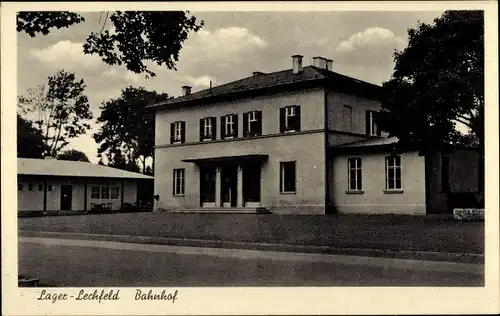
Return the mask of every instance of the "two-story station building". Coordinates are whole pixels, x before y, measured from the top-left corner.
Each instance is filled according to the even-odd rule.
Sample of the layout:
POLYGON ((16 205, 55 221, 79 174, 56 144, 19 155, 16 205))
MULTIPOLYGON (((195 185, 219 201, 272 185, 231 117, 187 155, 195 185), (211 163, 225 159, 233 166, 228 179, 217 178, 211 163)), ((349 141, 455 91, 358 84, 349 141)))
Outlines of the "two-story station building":
MULTIPOLYGON (((312 65, 302 67, 302 56, 295 54, 292 58, 292 69, 270 73, 255 72, 247 78, 193 93, 188 86, 183 87, 184 95, 149 106, 155 111, 155 192, 157 196, 155 210, 180 211, 254 212, 263 210, 275 213, 321 214, 333 211, 347 212, 424 214, 431 211, 439 211, 446 207, 446 200, 430 193, 430 184, 442 178, 439 170, 429 170, 430 160, 415 153, 392 154, 388 146, 396 140, 386 138, 376 126, 374 117, 380 106, 381 87, 336 73, 332 69, 332 60, 315 56, 312 65)), ((477 177, 467 184, 467 190, 477 188, 477 177)), ((438 156, 438 168, 442 165, 438 156)))

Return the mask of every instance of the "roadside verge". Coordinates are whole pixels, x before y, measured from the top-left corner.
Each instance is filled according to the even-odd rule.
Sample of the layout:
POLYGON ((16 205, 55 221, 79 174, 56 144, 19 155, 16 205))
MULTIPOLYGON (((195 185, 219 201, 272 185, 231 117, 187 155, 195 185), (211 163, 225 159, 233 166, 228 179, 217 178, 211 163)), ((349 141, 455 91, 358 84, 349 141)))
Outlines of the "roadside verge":
POLYGON ((359 248, 349 248, 325 246, 299 245, 242 242, 213 240, 170 238, 145 236, 94 234, 88 233, 54 232, 19 230, 19 237, 59 238, 64 239, 91 240, 141 244, 163 245, 193 247, 251 250, 298 253, 309 254, 325 254, 389 259, 401 259, 429 261, 448 263, 458 263, 484 265, 484 255, 471 253, 434 252, 430 251, 413 251, 409 250, 397 251, 377 249, 359 248))

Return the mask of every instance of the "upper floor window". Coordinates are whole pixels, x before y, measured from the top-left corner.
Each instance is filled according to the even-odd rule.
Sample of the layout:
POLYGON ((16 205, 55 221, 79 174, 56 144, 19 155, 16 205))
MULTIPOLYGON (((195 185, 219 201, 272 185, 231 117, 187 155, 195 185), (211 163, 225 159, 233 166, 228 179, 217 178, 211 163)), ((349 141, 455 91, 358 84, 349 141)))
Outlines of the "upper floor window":
POLYGON ((402 190, 401 175, 401 158, 398 154, 397 156, 390 156, 386 157, 386 190, 402 190))
POLYGON ((185 122, 183 121, 177 121, 172 123, 171 124, 171 143, 184 143, 185 141, 185 122))
POLYGON ((23 184, 22 183, 18 183, 18 191, 23 191, 23 184))
POLYGON ((216 118, 214 117, 206 117, 208 118, 204 118, 200 119, 200 141, 207 140, 215 140, 216 138, 216 118))
POLYGON ((225 116, 221 117, 221 138, 234 138, 238 137, 238 116, 235 114, 230 114, 225 116))
POLYGON ((251 136, 255 136, 262 135, 262 112, 260 111, 251 111, 253 112, 248 112, 243 114, 243 135, 244 137, 251 136))
POLYGON ((33 184, 29 183, 31 184, 28 184, 28 190, 31 191, 33 190, 33 184))
POLYGON ((344 104, 342 111, 342 115, 343 131, 346 131, 351 132, 352 130, 352 107, 345 105, 344 104))
POLYGON ((365 115, 365 131, 366 135, 373 136, 378 136, 382 135, 380 130, 377 126, 375 120, 377 112, 372 110, 366 110, 365 115))
POLYGON ((361 191, 362 189, 362 169, 361 158, 349 158, 348 161, 348 173, 349 191, 361 191))
POLYGON ((280 109, 280 132, 293 132, 300 131, 301 126, 300 111, 300 106, 296 105, 284 107, 280 109))
POLYGON ((38 184, 38 191, 43 191, 43 184, 38 184))

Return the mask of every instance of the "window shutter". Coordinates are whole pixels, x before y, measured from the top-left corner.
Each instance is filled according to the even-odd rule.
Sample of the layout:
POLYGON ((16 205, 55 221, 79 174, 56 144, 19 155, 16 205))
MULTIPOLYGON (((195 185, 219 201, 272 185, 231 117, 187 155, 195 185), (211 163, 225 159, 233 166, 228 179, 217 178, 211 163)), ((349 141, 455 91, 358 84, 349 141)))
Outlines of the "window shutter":
POLYGON ((295 125, 295 129, 296 131, 300 131, 301 129, 301 117, 300 106, 295 106, 295 114, 296 118, 295 125))
POLYGON ((256 131, 257 135, 262 135, 262 111, 256 111, 256 116, 257 122, 256 127, 257 125, 257 129, 256 131))
POLYGON ((280 108, 280 118, 279 116, 280 122, 280 131, 282 134, 285 130, 285 121, 286 109, 284 108, 280 108))
POLYGON ((174 142, 175 125, 175 124, 176 123, 171 123, 170 126, 171 127, 170 130, 170 143, 173 144, 174 142))
POLYGON ((248 135, 248 123, 249 121, 248 117, 249 113, 243 113, 243 137, 247 137, 248 135))
POLYGON ((381 130, 378 125, 378 117, 379 113, 374 111, 373 113, 374 117, 373 119, 374 119, 376 131, 377 136, 381 136, 381 130))
POLYGON ((212 136, 212 140, 216 140, 217 130, 216 117, 211 117, 211 122, 212 136))
POLYGON ((225 134, 225 116, 222 116, 221 119, 220 125, 221 135, 221 139, 224 139, 226 135, 225 134))
POLYGON ((185 141, 185 135, 186 131, 185 126, 186 125, 184 120, 183 122, 182 120, 181 125, 181 143, 184 143, 185 141))
POLYGON ((280 162, 280 167, 279 178, 279 182, 280 192, 284 192, 284 191, 283 184, 284 186, 283 179, 284 167, 284 163, 282 162, 280 162))
POLYGON ((233 133, 234 131, 233 137, 236 138, 237 138, 239 134, 238 131, 238 125, 239 127, 238 120, 238 115, 236 114, 234 115, 233 116, 233 122, 234 126, 233 133))
POLYGON ((204 126, 205 121, 204 119, 200 119, 199 130, 200 128, 199 133, 200 141, 203 141, 204 137, 205 124, 204 126))
POLYGON ((370 112, 371 111, 367 110, 365 112, 365 133, 366 135, 370 135, 370 112))

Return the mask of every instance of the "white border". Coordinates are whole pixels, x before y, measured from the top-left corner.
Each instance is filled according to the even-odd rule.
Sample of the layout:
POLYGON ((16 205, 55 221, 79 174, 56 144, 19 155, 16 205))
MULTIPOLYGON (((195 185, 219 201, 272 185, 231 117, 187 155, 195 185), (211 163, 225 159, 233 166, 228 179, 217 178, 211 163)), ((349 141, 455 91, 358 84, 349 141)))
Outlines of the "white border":
MULTIPOLYGON (((499 311, 499 279, 498 266, 499 258, 498 163, 498 14, 498 5, 496 1, 430 2, 356 2, 233 2, 216 3, 212 2, 164 3, 131 2, 121 3, 43 3, 37 2, 21 3, 3 2, 1 10, 2 60, 1 69, 1 110, 2 222, 2 297, 3 313, 9 315, 43 314, 48 315, 62 314, 69 315, 100 314, 104 315, 151 314, 376 314, 494 313, 499 311), (486 81, 486 181, 486 275, 484 288, 398 288, 354 287, 290 288, 179 288, 179 298, 175 304, 159 302, 137 302, 133 300, 134 289, 121 288, 121 301, 102 303, 69 301, 56 303, 36 301, 39 289, 17 289, 17 230, 16 201, 12 197, 16 196, 15 122, 17 69, 16 68, 17 44, 15 12, 21 10, 50 10, 99 11, 118 10, 163 10, 218 11, 327 11, 333 10, 352 11, 416 11, 456 9, 485 9, 486 81)), ((76 294, 78 289, 67 288, 64 292, 76 294)))

